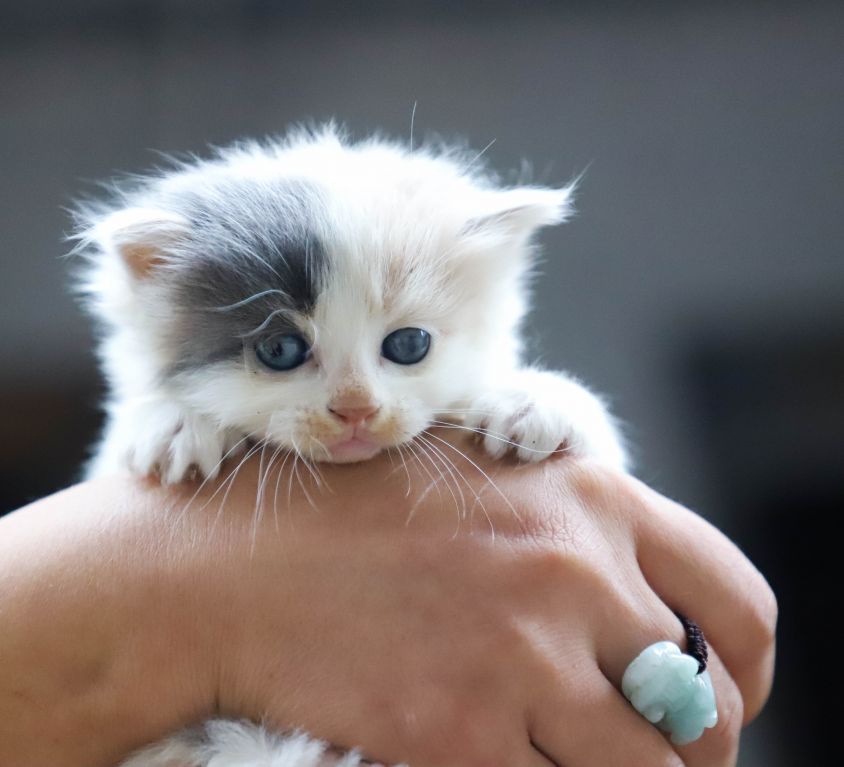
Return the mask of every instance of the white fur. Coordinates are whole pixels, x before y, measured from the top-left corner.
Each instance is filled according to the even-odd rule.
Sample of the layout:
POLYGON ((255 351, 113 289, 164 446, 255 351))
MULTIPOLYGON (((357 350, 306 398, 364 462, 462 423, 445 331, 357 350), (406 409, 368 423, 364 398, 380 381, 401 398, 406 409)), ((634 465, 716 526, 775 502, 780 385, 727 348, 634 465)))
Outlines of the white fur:
POLYGON ((195 730, 180 734, 144 750, 126 760, 121 767, 362 767, 370 762, 364 762, 356 751, 340 754, 332 750, 323 742, 313 739, 302 733, 276 735, 253 723, 212 720, 195 730))
MULTIPOLYGON (((247 144, 222 152, 215 159, 186 165, 119 194, 113 206, 86 214, 80 240, 91 265, 84 284, 93 310, 106 328, 100 351, 111 390, 105 435, 89 471, 94 475, 125 469, 141 474, 158 472, 164 482, 176 482, 193 471, 215 476, 222 458, 245 434, 289 449, 313 460, 329 460, 325 446, 341 429, 327 409, 340 399, 354 397, 380 405, 371 430, 385 448, 410 441, 436 419, 459 420, 485 432, 484 446, 495 457, 513 447, 524 461, 541 460, 561 447, 574 456, 590 456, 623 470, 626 460, 620 437, 602 402, 565 374, 521 367, 519 327, 528 306, 526 281, 532 264, 531 238, 539 227, 562 222, 570 213, 571 188, 499 187, 468 158, 450 150, 413 150, 377 139, 351 145, 331 129, 263 146, 247 144), (242 356, 169 377, 162 373, 176 362, 164 332, 179 310, 166 290, 167 266, 148 279, 126 264, 134 246, 156 247, 164 259, 181 257, 181 239, 192 236, 184 218, 167 203, 188 189, 213 195, 221 178, 246 181, 258 191, 281 179, 304 179, 320 190, 319 236, 331 257, 328 279, 310 317, 301 320, 303 332, 313 347, 313 359, 295 370, 281 374, 263 370, 246 344, 242 356), (380 357, 380 342, 393 329, 409 326, 425 328, 433 338, 431 353, 419 364, 403 368, 380 357)), ((200 748, 181 735, 131 758, 123 767, 302 767, 339 764, 317 743, 302 736, 276 737, 257 727, 230 723, 207 724, 200 748)), ((244 244, 235 230, 228 245, 234 252, 244 244)), ((341 763, 347 767, 359 764, 354 754, 341 763)))

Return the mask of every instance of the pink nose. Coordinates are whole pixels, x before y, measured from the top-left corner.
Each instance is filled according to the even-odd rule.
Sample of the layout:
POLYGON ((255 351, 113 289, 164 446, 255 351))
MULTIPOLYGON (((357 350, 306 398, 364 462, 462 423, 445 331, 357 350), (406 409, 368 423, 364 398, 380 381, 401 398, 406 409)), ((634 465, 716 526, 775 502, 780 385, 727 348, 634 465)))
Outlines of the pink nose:
POLYGON ((379 410, 379 405, 371 405, 351 407, 339 406, 329 406, 329 411, 337 417, 340 421, 357 426, 362 424, 373 417, 379 410))

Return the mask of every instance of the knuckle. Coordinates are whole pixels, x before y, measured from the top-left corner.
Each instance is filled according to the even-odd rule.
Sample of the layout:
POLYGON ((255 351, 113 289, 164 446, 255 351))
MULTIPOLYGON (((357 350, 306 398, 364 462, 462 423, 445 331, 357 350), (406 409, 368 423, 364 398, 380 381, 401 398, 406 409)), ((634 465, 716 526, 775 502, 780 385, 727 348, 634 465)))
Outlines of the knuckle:
POLYGON ((768 648, 775 643, 778 617, 778 605, 776 597, 766 580, 760 574, 757 598, 751 601, 751 610, 750 617, 754 634, 757 642, 768 648))
POLYGON ((776 634, 778 618, 778 606, 776 597, 764 577, 757 573, 756 577, 752 577, 747 583, 741 602, 739 617, 743 639, 741 651, 736 659, 743 670, 751 669, 772 655, 776 642, 776 634))

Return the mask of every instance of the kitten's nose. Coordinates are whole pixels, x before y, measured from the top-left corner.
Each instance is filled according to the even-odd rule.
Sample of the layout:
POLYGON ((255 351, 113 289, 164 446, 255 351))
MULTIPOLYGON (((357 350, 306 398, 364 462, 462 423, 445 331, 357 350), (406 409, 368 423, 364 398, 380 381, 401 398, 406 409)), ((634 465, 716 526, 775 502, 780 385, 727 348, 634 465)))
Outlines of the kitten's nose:
POLYGON ((358 406, 348 407, 340 405, 329 406, 329 411, 341 421, 355 426, 360 425, 371 419, 381 408, 375 404, 369 404, 364 406, 358 406))

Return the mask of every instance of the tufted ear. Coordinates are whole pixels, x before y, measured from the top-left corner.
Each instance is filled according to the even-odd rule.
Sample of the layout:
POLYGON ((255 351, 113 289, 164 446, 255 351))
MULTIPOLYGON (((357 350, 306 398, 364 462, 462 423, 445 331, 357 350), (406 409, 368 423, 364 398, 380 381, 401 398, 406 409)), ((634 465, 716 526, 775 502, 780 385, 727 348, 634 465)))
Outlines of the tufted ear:
POLYGON ((468 235, 485 234, 526 238, 542 227, 561 223, 571 216, 573 209, 572 203, 575 184, 558 189, 535 187, 522 187, 485 193, 481 202, 482 211, 468 222, 464 230, 468 235))
POLYGON ((134 207, 120 210, 110 214, 94 226, 91 236, 106 253, 114 253, 122 259, 133 276, 139 279, 146 277, 154 267, 165 262, 168 250, 187 237, 190 229, 188 221, 180 215, 159 209, 134 207))

